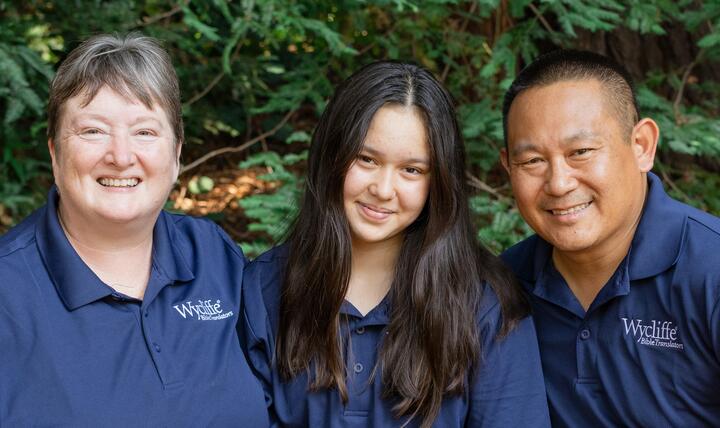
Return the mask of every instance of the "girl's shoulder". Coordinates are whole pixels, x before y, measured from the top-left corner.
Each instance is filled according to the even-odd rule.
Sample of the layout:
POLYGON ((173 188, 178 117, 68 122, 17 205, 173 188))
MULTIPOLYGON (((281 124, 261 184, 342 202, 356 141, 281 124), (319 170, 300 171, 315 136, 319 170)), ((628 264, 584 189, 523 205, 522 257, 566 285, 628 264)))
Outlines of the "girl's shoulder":
POLYGON ((244 304, 247 313, 254 316, 249 316, 250 322, 254 324, 264 323, 266 319, 270 322, 270 326, 276 326, 279 318, 279 308, 285 267, 287 263, 288 245, 279 245, 267 251, 251 261, 245 268, 243 279, 244 304))

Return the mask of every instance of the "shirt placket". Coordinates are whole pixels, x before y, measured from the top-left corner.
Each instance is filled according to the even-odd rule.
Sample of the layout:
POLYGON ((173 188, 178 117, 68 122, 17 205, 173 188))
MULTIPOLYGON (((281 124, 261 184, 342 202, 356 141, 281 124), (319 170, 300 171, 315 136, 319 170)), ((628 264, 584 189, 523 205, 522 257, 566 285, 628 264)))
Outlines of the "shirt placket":
MULTIPOLYGON (((144 301, 140 309, 140 321, 145 342, 150 354, 156 370, 165 389, 169 389, 182 384, 181 378, 173 366, 173 361, 169 352, 171 348, 169 343, 164 342, 169 339, 168 334, 163 334, 163 319, 167 314, 158 305, 153 303, 158 301, 157 296, 152 301, 144 301)), ((152 269, 148 288, 167 285, 168 280, 161 275, 154 269, 152 269)))
POLYGON ((349 399, 345 409, 345 416, 367 416, 372 399, 372 392, 371 379, 377 355, 376 344, 378 326, 367 326, 363 319, 351 318, 347 324, 348 349, 346 355, 347 378, 349 399))

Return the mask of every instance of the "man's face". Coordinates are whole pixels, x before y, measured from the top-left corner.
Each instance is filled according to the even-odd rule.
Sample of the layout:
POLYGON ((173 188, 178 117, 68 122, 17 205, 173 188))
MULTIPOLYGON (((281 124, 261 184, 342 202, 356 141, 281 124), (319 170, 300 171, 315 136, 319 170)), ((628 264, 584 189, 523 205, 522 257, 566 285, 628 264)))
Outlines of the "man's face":
POLYGON ((564 81, 526 90, 515 99, 508 114, 507 139, 509 148, 500 156, 509 174, 518 209, 529 225, 544 239, 553 245, 556 251, 578 254, 600 255, 630 242, 641 213, 646 191, 646 172, 652 168, 652 154, 649 159, 642 146, 636 143, 636 126, 631 136, 622 127, 603 93, 607 89, 597 80, 564 81))

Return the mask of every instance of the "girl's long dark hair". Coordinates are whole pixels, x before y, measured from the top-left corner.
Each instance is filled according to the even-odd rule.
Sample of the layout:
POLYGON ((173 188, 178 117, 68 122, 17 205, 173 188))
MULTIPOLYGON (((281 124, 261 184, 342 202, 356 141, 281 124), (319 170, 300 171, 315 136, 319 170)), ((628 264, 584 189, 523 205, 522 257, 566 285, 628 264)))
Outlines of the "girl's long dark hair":
POLYGON ((451 98, 444 88, 426 69, 410 64, 384 61, 366 65, 339 86, 324 112, 314 133, 309 153, 306 187, 298 216, 288 237, 289 257, 284 278, 276 359, 281 375, 287 380, 307 369, 311 375, 310 390, 335 387, 345 402, 347 398, 344 363, 339 311, 347 291, 351 270, 351 237, 343 206, 343 185, 346 173, 362 149, 367 130, 375 113, 386 104, 413 105, 422 112, 429 141, 431 172, 429 196, 423 211, 415 222, 406 229, 391 288, 391 318, 379 356, 378 366, 382 373, 384 398, 393 401, 396 415, 419 415, 425 426, 430 426, 439 412, 443 396, 463 393, 470 368, 481 359, 477 314, 483 280, 491 285, 500 302, 503 319, 500 335, 508 332, 518 320, 527 315, 528 307, 512 277, 499 260, 478 243, 470 219, 465 171, 465 153, 451 98))

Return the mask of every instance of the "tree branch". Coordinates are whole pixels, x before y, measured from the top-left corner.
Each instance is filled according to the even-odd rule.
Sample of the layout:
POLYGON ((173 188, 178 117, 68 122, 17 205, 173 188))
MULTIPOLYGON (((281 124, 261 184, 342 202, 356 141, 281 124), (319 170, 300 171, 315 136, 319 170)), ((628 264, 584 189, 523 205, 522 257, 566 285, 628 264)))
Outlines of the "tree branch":
POLYGON ((169 18, 178 13, 182 11, 182 7, 188 2, 186 1, 178 4, 168 11, 164 13, 144 18, 143 20, 137 23, 136 27, 143 27, 151 25, 159 21, 169 18))
POLYGON ((680 189, 670 177, 665 170, 665 168, 658 168, 661 174, 664 181, 674 190, 680 194, 684 201, 687 202, 691 200, 691 198, 684 192, 680 189))
MULTIPOLYGON (((440 79, 440 83, 445 81, 450 70, 450 62, 447 62, 441 74, 440 79)), ((469 23, 469 16, 466 16, 463 21, 458 32, 459 33, 464 33, 469 23)), ((468 14, 471 15, 476 11, 477 2, 473 2, 470 7, 468 14)))
POLYGON ((529 6, 532 11, 540 21, 543 26, 546 30, 552 34, 556 33, 555 32, 552 28, 549 23, 545 18, 537 7, 532 3, 530 3, 529 6))
POLYGON ((188 106, 194 103, 206 95, 212 88, 218 84, 225 74, 226 72, 222 71, 216 75, 211 81, 203 90, 192 97, 191 99, 184 103, 184 106, 188 106))
POLYGON ((499 192, 494 188, 470 173, 471 172, 466 172, 467 181, 469 185, 484 192, 489 193, 496 197, 498 199, 504 201, 509 199, 508 197, 499 192))
POLYGON ((186 173, 212 158, 227 153, 234 153, 243 151, 255 144, 273 135, 281 128, 285 125, 295 112, 295 110, 292 110, 285 115, 282 120, 275 125, 272 129, 261 134, 245 142, 238 146, 230 147, 225 147, 211 151, 187 165, 182 167, 179 175, 186 173))
POLYGON ((689 64, 687 66, 685 70, 679 87, 673 103, 673 108, 675 119, 676 124, 680 124, 684 121, 682 113, 680 111, 680 105, 682 101, 684 95, 684 91, 689 79, 691 73, 693 69, 700 61, 706 49, 702 48, 698 53, 693 61, 689 64))

